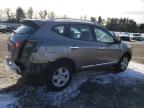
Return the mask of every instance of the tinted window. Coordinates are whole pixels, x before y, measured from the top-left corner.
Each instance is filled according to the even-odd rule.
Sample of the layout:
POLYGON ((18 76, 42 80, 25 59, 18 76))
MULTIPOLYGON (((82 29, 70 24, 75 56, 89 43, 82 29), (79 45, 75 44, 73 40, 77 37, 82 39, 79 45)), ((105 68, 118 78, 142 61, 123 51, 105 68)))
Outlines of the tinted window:
POLYGON ((114 42, 114 40, 111 34, 108 33, 104 30, 100 28, 95 28, 95 32, 97 41, 100 42, 114 42))
POLYGON ((37 30, 36 28, 29 26, 23 25, 21 26, 17 29, 15 31, 16 34, 21 35, 27 34, 31 34, 37 30))
POLYGON ((91 41, 92 39, 91 31, 90 26, 84 25, 74 25, 70 26, 70 37, 75 39, 82 40, 91 41))
POLYGON ((57 26, 53 28, 53 31, 58 34, 64 35, 64 26, 57 26))
POLYGON ((133 36, 140 36, 140 34, 133 34, 133 36))

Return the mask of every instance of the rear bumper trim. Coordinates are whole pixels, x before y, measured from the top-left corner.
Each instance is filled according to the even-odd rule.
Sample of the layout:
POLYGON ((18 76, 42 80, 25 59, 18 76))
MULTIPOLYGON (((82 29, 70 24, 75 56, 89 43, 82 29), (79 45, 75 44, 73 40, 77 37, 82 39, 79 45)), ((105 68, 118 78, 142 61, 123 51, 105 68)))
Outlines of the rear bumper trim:
POLYGON ((5 61, 6 67, 18 74, 22 73, 21 72, 21 71, 18 65, 14 64, 16 63, 14 62, 8 57, 6 57, 5 61))

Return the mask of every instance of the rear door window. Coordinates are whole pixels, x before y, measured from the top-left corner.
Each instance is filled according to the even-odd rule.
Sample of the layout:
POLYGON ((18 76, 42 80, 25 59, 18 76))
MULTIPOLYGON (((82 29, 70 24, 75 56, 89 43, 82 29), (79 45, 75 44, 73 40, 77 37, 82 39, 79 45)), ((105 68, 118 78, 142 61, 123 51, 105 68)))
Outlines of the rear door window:
POLYGON ((57 26, 53 28, 53 31, 58 34, 63 35, 64 35, 64 29, 65 29, 64 25, 59 25, 61 26, 57 26))
POLYGON ((74 39, 88 41, 92 41, 93 39, 92 40, 92 35, 91 30, 89 25, 71 25, 70 28, 70 37, 74 39))

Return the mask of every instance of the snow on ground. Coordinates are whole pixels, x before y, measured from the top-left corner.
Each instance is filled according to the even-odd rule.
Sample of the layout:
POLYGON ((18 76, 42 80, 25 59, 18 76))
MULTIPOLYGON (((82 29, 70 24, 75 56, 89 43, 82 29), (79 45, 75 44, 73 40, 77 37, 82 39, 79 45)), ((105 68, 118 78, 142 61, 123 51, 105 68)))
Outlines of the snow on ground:
POLYGON ((95 76, 93 80, 94 80, 95 78, 96 82, 104 84, 112 83, 113 79, 117 80, 118 82, 116 83, 122 83, 124 84, 122 85, 127 84, 131 85, 135 83, 133 80, 144 80, 144 66, 143 64, 139 64, 134 62, 130 62, 127 70, 124 72, 116 74, 108 73, 110 74, 105 74, 97 76, 95 76), (101 80, 98 80, 99 79, 101 80))
POLYGON ((136 62, 130 62, 129 67, 129 68, 137 71, 141 71, 139 72, 144 74, 144 64, 134 63, 136 62))
MULTIPOLYGON (((75 76, 74 77, 72 81, 68 86, 67 88, 62 91, 58 92, 47 92, 45 86, 37 87, 37 88, 26 86, 25 87, 21 92, 14 95, 4 94, 0 94, 0 108, 10 107, 9 106, 10 104, 14 105, 21 106, 21 103, 25 103, 24 107, 27 107, 27 105, 35 107, 42 104, 42 105, 46 104, 47 105, 54 106, 58 106, 60 105, 68 102, 74 98, 79 97, 79 96, 83 90, 80 87, 86 83, 92 83, 98 84, 104 87, 106 85, 110 84, 114 86, 116 85, 121 86, 134 86, 136 85, 138 80, 140 80, 144 81, 144 66, 143 64, 139 64, 134 62, 130 62, 130 63, 127 70, 125 72, 116 74, 110 73, 105 70, 99 73, 90 71, 91 72, 82 72, 75 76), (106 74, 104 74, 105 72, 106 71, 106 74)), ((88 84, 87 88, 88 87, 93 88, 88 84)), ((81 100, 83 100, 82 98, 81 100)))
POLYGON ((13 106, 10 106, 16 102, 16 97, 12 94, 0 94, 0 108, 9 108, 13 106))

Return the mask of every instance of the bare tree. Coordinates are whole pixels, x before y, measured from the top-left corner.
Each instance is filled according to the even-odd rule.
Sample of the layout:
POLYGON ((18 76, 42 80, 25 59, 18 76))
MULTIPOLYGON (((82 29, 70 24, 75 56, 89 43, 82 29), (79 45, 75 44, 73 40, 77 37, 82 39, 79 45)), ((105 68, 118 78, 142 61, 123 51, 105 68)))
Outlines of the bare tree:
POLYGON ((11 10, 10 8, 6 8, 4 12, 5 12, 7 20, 9 21, 13 19, 15 19, 15 15, 11 10))
POLYGON ((81 21, 83 18, 83 16, 80 16, 81 21))
POLYGON ((5 10, 8 20, 12 19, 11 18, 11 9, 10 8, 6 8, 5 10))
POLYGON ((79 17, 81 20, 87 20, 87 18, 88 20, 87 15, 83 15, 79 17))
POLYGON ((43 18, 46 19, 48 13, 47 10, 44 10, 43 13, 43 18))
POLYGON ((87 15, 85 15, 84 18, 84 20, 87 20, 87 15))
POLYGON ((4 20, 2 21, 7 20, 7 16, 5 10, 6 9, 2 10, 0 8, 0 20, 4 20))
POLYGON ((90 19, 92 22, 96 22, 97 21, 95 17, 91 17, 90 19))
POLYGON ((39 17, 39 12, 38 11, 34 11, 33 13, 33 17, 34 19, 38 19, 39 17))
POLYGON ((47 10, 43 10, 45 11, 39 11, 39 15, 40 19, 46 19, 48 13, 47 10))
POLYGON ((0 8, 0 20, 2 20, 2 10, 0 8))
POLYGON ((55 18, 56 16, 54 12, 52 11, 48 14, 48 18, 51 19, 55 18))
POLYGON ((64 15, 63 18, 68 18, 67 15, 64 15))
POLYGON ((98 18, 98 23, 101 25, 103 25, 103 20, 100 15, 98 18))
POLYGON ((31 19, 33 18, 33 11, 32 7, 28 7, 30 8, 27 10, 27 17, 31 19))
POLYGON ((42 19, 43 19, 43 11, 40 10, 39 13, 39 18, 42 19))
POLYGON ((18 7, 16 11, 16 19, 19 21, 25 18, 25 14, 23 9, 20 7, 18 7))

